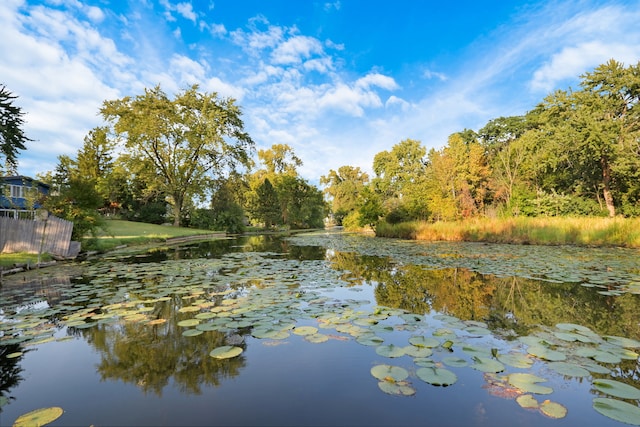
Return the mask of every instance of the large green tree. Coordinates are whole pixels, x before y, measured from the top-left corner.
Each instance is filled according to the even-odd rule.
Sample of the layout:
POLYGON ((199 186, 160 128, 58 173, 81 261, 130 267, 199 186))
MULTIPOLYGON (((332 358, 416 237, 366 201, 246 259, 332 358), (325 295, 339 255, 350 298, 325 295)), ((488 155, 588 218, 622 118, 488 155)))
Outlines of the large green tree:
POLYGON ((338 224, 342 224, 342 219, 352 212, 357 211, 359 207, 358 200, 365 186, 369 181, 369 175, 365 172, 361 171, 359 167, 347 166, 340 166, 337 171, 332 170, 325 176, 321 176, 320 180, 320 184, 325 186, 324 192, 331 198, 331 205, 334 216, 338 224))
POLYGON ((152 89, 146 89, 142 95, 104 102, 100 112, 107 121, 112 124, 116 135, 123 143, 133 161, 147 164, 148 168, 139 170, 149 174, 145 179, 167 195, 172 207, 175 226, 179 226, 183 208, 186 202, 195 196, 204 197, 212 179, 231 169, 250 165, 250 152, 255 145, 245 130, 240 109, 232 98, 221 98, 215 93, 201 93, 195 85, 179 93, 172 100, 157 86, 152 89))
POLYGON ((25 144, 30 140, 24 133, 23 129, 24 121, 23 117, 24 113, 20 107, 13 103, 18 98, 10 92, 4 85, 0 85, 0 172, 4 166, 8 173, 16 174, 17 164, 17 158, 19 150, 26 150, 25 144), (2 163, 2 157, 5 157, 2 163))

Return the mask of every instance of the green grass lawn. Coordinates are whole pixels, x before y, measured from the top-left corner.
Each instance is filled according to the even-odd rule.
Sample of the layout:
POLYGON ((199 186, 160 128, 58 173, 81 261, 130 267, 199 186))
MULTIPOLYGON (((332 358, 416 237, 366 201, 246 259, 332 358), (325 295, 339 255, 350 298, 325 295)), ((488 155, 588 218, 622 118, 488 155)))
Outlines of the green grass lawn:
POLYGON ((91 249, 106 250, 122 245, 128 245, 141 244, 153 242, 163 242, 170 238, 201 235, 208 235, 222 233, 216 231, 160 225, 120 220, 106 220, 106 230, 100 230, 95 241, 88 242, 91 249))
MULTIPOLYGON (((140 245, 150 243, 161 243, 171 238, 200 235, 209 235, 223 233, 210 230, 206 230, 150 224, 120 220, 106 220, 106 230, 100 230, 96 239, 87 239, 82 245, 83 250, 90 250, 107 251, 119 246, 126 245, 140 245)), ((0 254, 0 267, 11 267, 15 264, 22 264, 26 263, 33 264, 37 263, 38 258, 38 254, 17 253, 15 254, 0 254)), ((40 261, 48 261, 52 258, 44 253, 40 261)))

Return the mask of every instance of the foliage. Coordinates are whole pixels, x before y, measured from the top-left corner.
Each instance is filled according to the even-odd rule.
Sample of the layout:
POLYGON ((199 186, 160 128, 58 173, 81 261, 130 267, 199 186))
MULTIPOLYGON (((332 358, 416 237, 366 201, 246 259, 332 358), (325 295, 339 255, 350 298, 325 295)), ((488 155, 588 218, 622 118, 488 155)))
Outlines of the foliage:
POLYGON ((343 225, 343 219, 348 215, 358 209, 358 199, 363 190, 364 186, 369 182, 369 178, 368 174, 362 171, 358 167, 346 166, 342 166, 336 171, 330 170, 328 174, 320 178, 320 184, 325 186, 324 193, 331 198, 331 208, 335 220, 338 225, 343 225))
POLYGON ((23 117, 24 113, 21 108, 15 105, 14 102, 18 97, 12 94, 4 85, 0 85, 0 156, 4 157, 4 162, 0 162, 0 169, 5 166, 9 174, 16 174, 18 152, 22 150, 26 150, 25 144, 31 140, 24 133, 23 129, 24 121, 23 117))
POLYGON ((173 209, 174 225, 179 226, 185 202, 196 196, 204 196, 204 189, 208 188, 212 178, 240 166, 249 166, 251 162, 249 156, 254 144, 248 134, 244 132, 240 109, 232 98, 220 99, 217 94, 199 93, 197 84, 190 88, 178 93, 173 101, 158 86, 152 89, 145 89, 144 94, 105 102, 100 111, 104 118, 112 124, 116 137, 124 141, 124 147, 128 150, 131 162, 141 165, 137 171, 151 187, 166 195, 173 209))

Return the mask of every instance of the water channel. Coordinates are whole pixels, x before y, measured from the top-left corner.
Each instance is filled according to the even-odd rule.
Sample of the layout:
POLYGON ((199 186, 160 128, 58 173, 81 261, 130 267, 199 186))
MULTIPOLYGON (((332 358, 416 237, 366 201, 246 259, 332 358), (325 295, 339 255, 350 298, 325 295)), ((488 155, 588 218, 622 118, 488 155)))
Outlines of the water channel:
POLYGON ((22 415, 43 408, 61 408, 63 414, 49 425, 140 426, 216 425, 263 426, 431 425, 436 426, 617 426, 640 423, 640 306, 640 251, 617 248, 542 247, 472 243, 427 243, 375 238, 362 235, 325 231, 288 236, 249 236, 139 252, 123 250, 95 260, 44 270, 34 275, 5 279, 0 288, 0 426, 11 425, 22 415))

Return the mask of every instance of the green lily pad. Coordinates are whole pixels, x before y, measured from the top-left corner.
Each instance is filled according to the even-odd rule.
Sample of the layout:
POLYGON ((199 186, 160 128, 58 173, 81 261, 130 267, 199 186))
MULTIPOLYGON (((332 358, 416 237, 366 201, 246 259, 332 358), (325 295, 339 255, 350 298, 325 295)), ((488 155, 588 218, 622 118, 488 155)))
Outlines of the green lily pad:
POLYGON ((320 333, 316 333, 316 334, 307 335, 303 338, 307 341, 314 344, 321 343, 325 342, 329 340, 329 336, 320 333))
POLYGON ((401 367, 383 364, 372 367, 370 371, 373 376, 379 380, 384 381, 401 381, 407 379, 409 374, 407 370, 401 367))
POLYGON ((527 352, 532 355, 544 360, 551 361, 562 361, 566 360, 566 355, 559 351, 554 350, 538 345, 537 345, 527 347, 527 352))
POLYGON ((437 386, 448 386, 454 384, 457 380, 457 376, 452 372, 448 370, 443 368, 429 367, 423 367, 416 370, 416 375, 422 380, 430 384, 437 386))
POLYGON ((624 337, 616 336, 604 336, 603 338, 608 342, 617 345, 621 347, 630 348, 640 348, 640 341, 633 339, 624 337))
POLYGON ((19 416, 14 422, 13 427, 22 427, 43 426, 52 422, 59 418, 64 412, 62 408, 58 407, 49 407, 35 410, 19 416))
POLYGON ((457 357, 451 356, 449 357, 444 357, 442 360, 443 363, 449 366, 454 367, 464 367, 468 365, 468 364, 467 360, 457 357))
POLYGON ((224 359, 231 358, 235 357, 239 355, 243 352, 242 348, 234 346, 222 346, 216 348, 209 353, 210 356, 219 359, 224 359))
POLYGON ((432 359, 420 357, 418 358, 414 358, 414 363, 418 366, 423 367, 427 367, 432 368, 430 367, 435 367, 435 363, 432 359))
POLYGON ((516 398, 516 402, 523 408, 528 409, 538 409, 539 407, 539 402, 530 394, 523 394, 525 395, 521 395, 516 398))
POLYGON ((196 319, 187 319, 178 322, 177 325, 181 327, 193 327, 198 325, 199 323, 200 325, 200 320, 196 319))
POLYGON ((301 326, 294 328, 292 332, 297 335, 305 336, 306 335, 310 335, 318 333, 318 328, 311 326, 301 326))
POLYGON ((609 395, 625 399, 640 399, 640 389, 632 386, 615 380, 605 379, 594 379, 592 382, 595 389, 609 395))
POLYGON ((559 419, 565 417, 567 413, 567 409, 562 405, 558 403, 546 400, 541 403, 539 408, 542 413, 548 417, 555 419, 559 419))
POLYGON ((496 360, 483 357, 474 356, 472 361, 476 362, 470 366, 473 368, 482 372, 493 373, 503 372, 505 368, 503 364, 496 360))
POLYGON ((392 344, 387 345, 381 345, 376 348, 376 354, 386 357, 393 358, 401 357, 405 355, 405 351, 403 347, 396 346, 392 344))
POLYGON ((414 336, 409 339, 409 343, 417 347, 421 347, 432 348, 436 347, 440 345, 440 343, 437 339, 421 336, 414 336))
POLYGON ((546 386, 542 386, 536 383, 546 382, 547 380, 528 373, 513 373, 508 376, 508 382, 513 386, 527 393, 542 394, 551 394, 554 390, 551 388, 546 386))
POLYGON ((592 373, 605 374, 609 374, 611 373, 611 369, 598 364, 592 361, 588 361, 584 362, 581 362, 581 365, 592 373))
POLYGON ((7 354, 5 357, 8 359, 15 358, 20 356, 24 354, 23 352, 12 352, 14 353, 7 354))
POLYGON ((593 401, 593 408, 598 412, 607 417, 620 422, 633 425, 640 425, 640 409, 636 406, 623 401, 609 398, 595 398, 593 401))
POLYGON ((182 336, 186 336, 188 337, 201 335, 203 332, 202 330, 196 329, 188 329, 182 332, 182 336))
POLYGON ((432 356, 433 352, 430 348, 424 347, 417 347, 413 345, 409 345, 404 347, 405 354, 412 357, 417 358, 421 358, 432 356))
POLYGON ((406 381, 396 382, 384 381, 380 381, 378 384, 379 388, 384 392, 391 395, 400 396, 411 396, 415 394, 416 390, 412 387, 406 381))
POLYGON ((378 346, 384 342, 384 340, 378 336, 374 334, 366 334, 356 337, 356 341, 360 344, 368 346, 378 346))
POLYGON ((582 366, 576 364, 565 362, 548 362, 548 367, 557 372, 563 375, 571 377, 586 377, 590 375, 590 372, 582 366))
POLYGON ((533 364, 533 361, 528 355, 520 353, 509 353, 507 354, 498 354, 497 359, 504 364, 512 367, 526 369, 530 368, 533 364))

